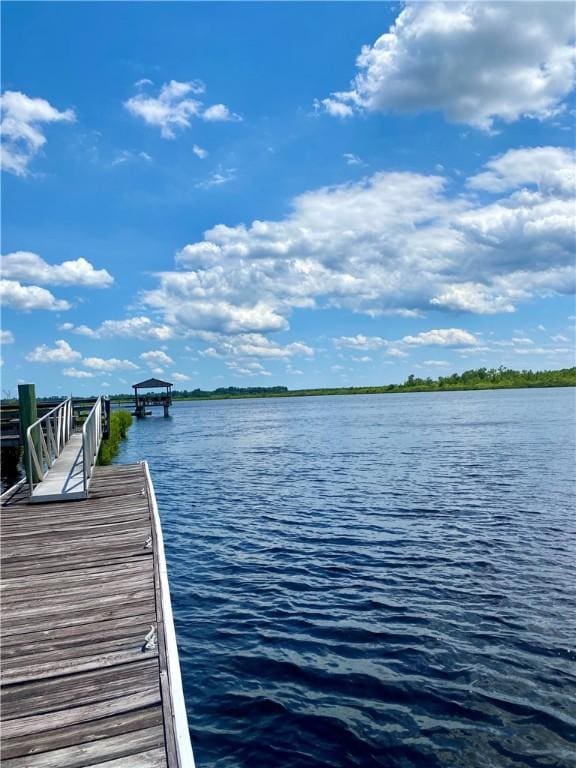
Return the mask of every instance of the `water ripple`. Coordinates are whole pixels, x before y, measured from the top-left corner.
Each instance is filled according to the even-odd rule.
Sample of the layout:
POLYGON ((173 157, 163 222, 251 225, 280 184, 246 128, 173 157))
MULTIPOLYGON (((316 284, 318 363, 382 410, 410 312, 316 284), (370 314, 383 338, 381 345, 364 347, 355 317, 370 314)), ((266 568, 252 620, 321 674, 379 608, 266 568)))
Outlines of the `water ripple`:
POLYGON ((576 765, 576 636, 574 488, 574 391, 565 389, 232 401, 178 404, 171 419, 149 419, 134 425, 118 461, 149 460, 162 513, 189 722, 199 768, 336 768, 383 766, 393 768, 571 768, 576 765))

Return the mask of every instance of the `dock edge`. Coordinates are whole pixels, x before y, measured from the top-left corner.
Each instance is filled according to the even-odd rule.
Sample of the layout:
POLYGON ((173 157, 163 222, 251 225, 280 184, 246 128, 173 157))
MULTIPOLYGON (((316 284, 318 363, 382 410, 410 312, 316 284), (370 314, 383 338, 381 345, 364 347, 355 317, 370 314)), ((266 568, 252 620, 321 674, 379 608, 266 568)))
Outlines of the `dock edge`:
POLYGON ((12 486, 4 491, 0 496, 0 502, 5 501, 12 497, 17 491, 25 485, 27 485, 27 481, 26 478, 23 478, 18 481, 12 486))
POLYGON ((161 523, 156 497, 147 461, 141 461, 144 471, 148 488, 148 496, 150 504, 154 529, 159 580, 161 608, 165 639, 167 669, 169 681, 170 707, 178 760, 180 768, 195 768, 184 696, 176 637, 171 602, 161 523))

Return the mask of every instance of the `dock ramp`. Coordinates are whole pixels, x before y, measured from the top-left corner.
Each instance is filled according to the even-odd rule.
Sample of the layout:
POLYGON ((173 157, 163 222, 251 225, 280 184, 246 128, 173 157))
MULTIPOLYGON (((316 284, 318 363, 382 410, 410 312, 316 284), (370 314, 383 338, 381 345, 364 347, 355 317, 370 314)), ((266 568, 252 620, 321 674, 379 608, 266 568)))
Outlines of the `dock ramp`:
POLYGON ((75 428, 72 402, 71 398, 62 402, 31 425, 27 430, 25 440, 25 451, 28 479, 32 478, 29 501, 34 503, 63 501, 87 498, 91 481, 103 434, 102 420, 104 412, 103 405, 103 398, 99 396, 82 424, 75 428))

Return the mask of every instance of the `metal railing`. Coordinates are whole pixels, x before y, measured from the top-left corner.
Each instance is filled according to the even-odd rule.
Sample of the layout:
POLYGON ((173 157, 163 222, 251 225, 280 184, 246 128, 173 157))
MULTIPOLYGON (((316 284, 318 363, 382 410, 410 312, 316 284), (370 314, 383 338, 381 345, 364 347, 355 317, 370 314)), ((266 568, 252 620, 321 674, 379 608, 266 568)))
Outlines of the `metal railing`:
POLYGON ((61 453, 68 441, 73 428, 73 416, 72 399, 68 398, 35 422, 27 430, 26 436, 27 450, 27 464, 28 478, 31 494, 35 482, 40 482, 61 453))
MULTIPOLYGON (((27 454, 27 473, 31 495, 35 485, 42 481, 62 452, 74 430, 74 409, 72 399, 70 398, 61 403, 31 425, 27 430, 26 436, 27 454)), ((82 427, 83 490, 87 493, 103 435, 103 416, 106 420, 108 415, 102 397, 98 397, 85 420, 82 427)))
POLYGON ((103 432, 102 418, 103 410, 103 397, 99 397, 92 408, 85 421, 82 428, 83 462, 84 492, 88 491, 89 482, 94 468, 99 450, 103 432))

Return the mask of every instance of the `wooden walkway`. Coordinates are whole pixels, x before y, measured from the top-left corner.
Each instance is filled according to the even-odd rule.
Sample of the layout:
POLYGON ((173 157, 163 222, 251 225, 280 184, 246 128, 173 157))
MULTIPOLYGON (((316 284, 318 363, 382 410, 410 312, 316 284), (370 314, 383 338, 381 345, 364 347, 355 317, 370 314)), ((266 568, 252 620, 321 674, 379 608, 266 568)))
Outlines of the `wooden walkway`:
POLYGON ((162 540, 155 500, 146 464, 97 467, 88 500, 47 504, 28 504, 25 487, 1 504, 1 655, 2 677, 1 700, 1 768, 75 768, 98 765, 104 768, 192 768, 194 764, 187 729, 167 583, 162 540), (152 626, 156 630, 155 645, 144 642, 152 626))

